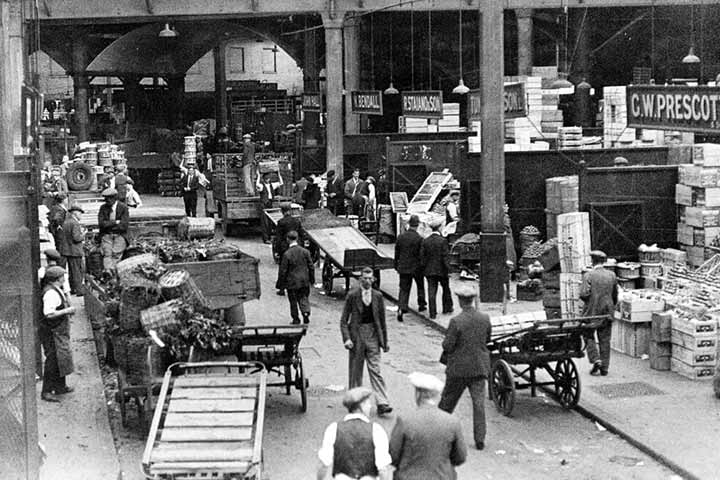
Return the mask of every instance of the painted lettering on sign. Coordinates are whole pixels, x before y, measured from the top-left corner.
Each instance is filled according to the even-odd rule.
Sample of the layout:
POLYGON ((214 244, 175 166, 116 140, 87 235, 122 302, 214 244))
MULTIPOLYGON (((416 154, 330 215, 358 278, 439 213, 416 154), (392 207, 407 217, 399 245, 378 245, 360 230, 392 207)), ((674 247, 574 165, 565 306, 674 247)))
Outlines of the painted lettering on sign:
POLYGON ((317 112, 321 111, 321 95, 318 93, 304 93, 302 101, 303 110, 308 111, 317 111, 317 112))
POLYGON ((404 116, 409 117, 432 118, 442 118, 443 114, 443 100, 441 91, 412 91, 402 93, 402 111, 404 116))
MULTIPOLYGON (((526 103, 524 83, 506 83, 504 86, 503 101, 505 118, 514 118, 526 116, 526 103)), ((468 116, 470 121, 481 120, 481 109, 482 103, 481 94, 481 90, 473 90, 468 93, 468 116)))
POLYGON ((383 115, 382 100, 382 93, 379 91, 351 91, 351 111, 356 114, 383 115))
POLYGON ((720 87, 698 86, 694 87, 680 86, 629 86, 627 93, 628 127, 651 128, 663 130, 681 130, 697 132, 708 132, 717 133, 720 129, 719 109, 720 97, 720 87))

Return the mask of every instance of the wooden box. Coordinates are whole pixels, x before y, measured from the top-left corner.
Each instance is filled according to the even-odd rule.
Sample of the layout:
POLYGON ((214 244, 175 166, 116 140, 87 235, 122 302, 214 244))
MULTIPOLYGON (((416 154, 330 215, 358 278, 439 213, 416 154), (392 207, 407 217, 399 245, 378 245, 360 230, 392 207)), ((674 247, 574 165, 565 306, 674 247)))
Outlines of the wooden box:
POLYGON ((582 274, 578 273, 560 273, 560 307, 563 318, 571 318, 581 316, 584 303, 580 299, 580 291, 582 284, 582 274))
POLYGON ((715 187, 720 186, 720 171, 716 168, 710 168, 694 165, 680 165, 678 168, 678 175, 679 183, 689 186, 702 187, 715 187))
MULTIPOLYGON (((694 229, 690 226, 683 222, 679 222, 677 225, 677 239, 678 243, 685 245, 694 245, 694 229)), ((687 260, 687 254, 686 257, 687 260)))
POLYGON ((671 342, 671 337, 672 312, 653 312, 651 316, 651 330, 652 334, 651 337, 654 342, 671 342))
POLYGON ((591 264, 589 253, 591 246, 589 219, 589 214, 586 212, 563 213, 557 217, 558 241, 558 245, 561 269, 564 273, 581 273, 583 269, 591 264))
POLYGON ((717 353, 716 349, 690 349, 677 345, 673 345, 672 350, 672 358, 679 360, 684 363, 691 366, 702 366, 709 365, 713 366, 717 365, 717 353))
POLYGON ((675 193, 675 202, 679 205, 690 206, 694 206, 693 199, 693 189, 691 186, 680 184, 676 184, 675 193))
POLYGON ((713 242, 720 234, 720 227, 707 227, 705 228, 695 228, 693 234, 693 245, 702 247, 711 246, 713 242))
POLYGON ((671 357, 672 347, 670 343, 662 342, 656 342, 651 339, 649 346, 649 355, 650 367, 655 370, 665 371, 670 370, 671 357))
POLYGON ((720 209, 709 209, 698 207, 685 207, 684 211, 685 219, 685 223, 690 226, 699 228, 720 226, 720 209))
POLYGON ((643 323, 632 323, 619 320, 615 320, 612 324, 611 348, 619 352, 633 357, 638 358, 649 353, 651 330, 651 326, 649 322, 643 323))
POLYGON ((718 350, 718 338, 717 334, 703 334, 695 335, 676 330, 671 330, 670 340, 672 344, 693 350, 718 350))
POLYGON ((717 336, 718 327, 718 323, 716 319, 698 320, 694 318, 685 318, 677 315, 673 315, 672 324, 672 329, 676 331, 694 336, 699 335, 712 335, 717 336))
POLYGON ((665 311, 665 302, 661 300, 646 299, 633 296, 628 300, 623 300, 619 302, 619 309, 621 314, 620 318, 624 321, 630 323, 648 323, 652 321, 652 317, 654 313, 665 311))
POLYGON ((691 366, 675 358, 671 358, 671 371, 675 372, 687 378, 694 380, 712 380, 715 373, 715 367, 706 365, 702 366, 691 366))

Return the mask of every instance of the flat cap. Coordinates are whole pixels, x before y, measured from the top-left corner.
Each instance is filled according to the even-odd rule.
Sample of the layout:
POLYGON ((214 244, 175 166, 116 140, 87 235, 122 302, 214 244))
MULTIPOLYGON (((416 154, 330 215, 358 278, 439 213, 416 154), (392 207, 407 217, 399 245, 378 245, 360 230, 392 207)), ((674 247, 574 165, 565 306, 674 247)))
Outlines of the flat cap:
POLYGON ((248 133, 246 134, 244 134, 242 138, 245 139, 251 139, 252 137, 252 135, 248 133))
POLYGON ((84 209, 79 205, 75 204, 71 206, 70 206, 68 210, 69 211, 78 211, 81 213, 85 213, 84 209))
POLYGON ((361 403, 372 395, 372 390, 366 387, 357 387, 352 389, 348 390, 343 398, 342 403, 349 411, 357 407, 361 403))
POLYGON ((60 253, 55 249, 47 249, 43 252, 48 260, 61 261, 62 257, 60 253))
POLYGON ((419 226, 420 222, 418 215, 413 214, 412 216, 411 214, 409 221, 408 220, 408 225, 412 227, 416 227, 419 226))
POLYGON ((107 188, 101 192, 101 195, 104 197, 117 196, 118 193, 116 189, 111 187, 109 188, 107 188))
POLYGON ((60 278, 65 274, 65 270, 59 266, 55 265, 47 268, 45 272, 45 276, 44 278, 50 281, 56 280, 60 278))
POLYGON ((460 195, 460 191, 456 189, 454 189, 450 191, 449 195, 452 196, 456 195, 460 195))
POLYGON ((435 218, 429 222, 429 227, 434 230, 438 230, 442 227, 444 220, 443 218, 435 218))
POLYGON ((603 259, 607 259, 607 257, 606 253, 600 250, 592 250, 590 253, 591 258, 603 259))
POLYGON ((469 282, 465 281, 463 282, 459 282, 454 289, 454 293, 459 297, 464 298, 471 298, 477 296, 477 291, 475 287, 474 283, 469 282))
POLYGON ((408 377, 412 385, 417 389, 437 392, 441 392, 443 390, 444 384, 441 380, 436 377, 432 375, 420 372, 412 372, 408 377))

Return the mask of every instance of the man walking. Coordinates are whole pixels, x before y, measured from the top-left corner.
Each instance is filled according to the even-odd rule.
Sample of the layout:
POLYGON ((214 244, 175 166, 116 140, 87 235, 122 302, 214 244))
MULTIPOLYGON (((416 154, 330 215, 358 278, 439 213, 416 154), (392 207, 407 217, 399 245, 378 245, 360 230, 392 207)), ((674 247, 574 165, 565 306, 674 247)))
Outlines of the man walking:
POLYGON ((364 387, 358 387, 348 390, 343 399, 343 404, 350 412, 339 422, 334 422, 327 427, 324 434, 321 448, 318 453, 319 461, 316 480, 325 480, 329 471, 335 480, 349 480, 353 479, 368 480, 391 480, 392 473, 387 434, 381 425, 370 421, 369 417, 372 406, 372 391, 364 387))
POLYGON ((101 236, 101 247, 103 258, 103 266, 105 270, 112 270, 121 259, 124 252, 128 245, 127 234, 129 223, 129 208, 123 203, 118 201, 117 196, 117 191, 113 188, 107 188, 102 193, 105 202, 99 207, 98 218, 99 232, 101 236))
POLYGON ((62 228, 62 234, 57 248, 59 252, 64 258, 68 268, 70 288, 70 293, 74 295, 82 295, 83 275, 83 259, 84 251, 83 247, 85 234, 80 222, 80 215, 85 212, 79 205, 72 205, 62 228))
POLYGON ((289 300, 292 324, 299 324, 298 305, 303 318, 303 323, 308 324, 311 311, 309 301, 310 286, 314 283, 314 265, 308 250, 298 245, 298 232, 293 230, 289 232, 286 236, 289 247, 284 253, 281 260, 276 287, 280 290, 285 289, 289 300))
MULTIPOLYGON (((278 182, 271 182, 271 173, 266 173, 262 174, 258 171, 256 182, 256 191, 260 198, 261 210, 272 208, 273 201, 279 189, 283 184, 282 176, 278 173, 278 182)), ((263 242, 266 244, 270 244, 270 238, 271 228, 270 221, 267 216, 262 211, 261 220, 261 230, 263 242)))
POLYGON ((387 334, 385 316, 385 308, 382 294, 372 288, 374 277, 372 269, 365 267, 362 271, 360 279, 360 286, 348 293, 340 322, 341 333, 345 348, 349 351, 349 388, 361 386, 363 382, 363 370, 366 362, 371 386, 377 398, 377 411, 380 416, 392 412, 387 399, 385 382, 380 372, 381 349, 388 353, 387 334))
POLYGON ((443 221, 436 220, 430 225, 432 230, 431 234, 422 241, 421 252, 421 260, 423 268, 423 273, 427 280, 428 286, 428 302, 430 318, 434 320, 437 316, 436 298, 438 289, 438 285, 442 286, 442 313, 453 313, 453 305, 452 298, 449 286, 449 270, 448 259, 449 247, 446 239, 442 237, 439 231, 443 221))
POLYGON ((618 297, 617 279, 614 273, 603 268, 608 256, 598 249, 590 252, 593 269, 583 275, 583 282, 580 293, 580 299, 584 301, 583 316, 608 316, 595 331, 586 336, 588 359, 592 364, 591 375, 608 375, 610 358, 611 328, 612 317, 618 297), (594 337, 597 333, 597 343, 594 337))
POLYGON ((341 181, 335 174, 335 170, 330 170, 327 174, 326 194, 327 198, 326 207, 335 215, 343 214, 343 187, 341 181))
POLYGON ((400 480, 454 480, 456 476, 455 467, 464 463, 467 453, 459 419, 437 408, 443 384, 437 377, 419 372, 413 372, 408 377, 415 388, 415 401, 418 408, 414 411, 398 417, 390 438, 390 452, 396 471, 393 479, 400 480))
POLYGON ((470 391, 473 407, 473 429, 476 448, 480 450, 484 449, 486 426, 484 403, 485 382, 490 372, 490 356, 487 346, 491 336, 491 323, 488 315, 476 311, 474 305, 476 294, 474 285, 462 285, 455 289, 462 312, 451 319, 443 344, 443 354, 440 361, 446 363, 446 382, 438 408, 452 413, 466 387, 470 391))
POLYGON ((200 184, 200 175, 197 171, 194 163, 188 163, 186 167, 181 166, 182 174, 180 182, 183 188, 183 198, 186 217, 197 217, 197 205, 198 191, 200 184))
MULTIPOLYGON (((289 247, 287 236, 289 232, 294 231, 298 234, 298 239, 302 238, 303 231, 300 220, 292 215, 292 210, 290 202, 283 202, 280 206, 281 212, 283 216, 278 222, 275 229, 275 234, 273 248, 279 262, 281 261, 285 252, 289 247)), ((284 295, 284 289, 278 288, 277 293, 279 295, 284 295)))
POLYGON ((394 259, 394 266, 399 275, 399 308, 397 316, 397 321, 403 321, 403 314, 408 312, 409 297, 413 280, 415 281, 417 292, 417 298, 418 310, 422 312, 426 309, 425 293, 423 272, 421 262, 421 255, 422 237, 418 234, 417 229, 419 225, 419 217, 413 214, 409 219, 407 231, 399 235, 396 241, 394 259))

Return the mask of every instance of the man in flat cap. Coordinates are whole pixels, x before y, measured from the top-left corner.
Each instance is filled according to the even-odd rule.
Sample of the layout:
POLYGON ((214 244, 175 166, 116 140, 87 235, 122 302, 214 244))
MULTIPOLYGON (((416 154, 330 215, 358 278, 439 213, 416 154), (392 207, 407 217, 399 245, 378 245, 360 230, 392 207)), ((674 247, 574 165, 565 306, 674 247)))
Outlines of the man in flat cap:
POLYGON ((462 312, 451 319, 443 344, 443 354, 440 361, 446 364, 446 382, 438 408, 452 413, 465 389, 470 391, 473 407, 473 431, 476 448, 480 450, 484 449, 486 426, 484 404, 485 382, 490 373, 490 356, 487 345, 491 337, 491 324, 488 314, 477 312, 474 305, 477 293, 475 284, 471 282, 462 282, 455 290, 462 312))
POLYGON ((45 360, 41 398, 46 401, 53 402, 59 402, 57 395, 73 392, 73 388, 67 387, 66 376, 73 372, 74 368, 70 343, 69 317, 75 313, 75 308, 71 306, 62 288, 66 271, 61 266, 52 266, 46 269, 45 278, 47 283, 42 293, 42 318, 39 323, 38 333, 42 343, 45 356, 45 360))
POLYGON ((344 211, 343 195, 344 187, 339 177, 337 177, 334 170, 329 170, 327 173, 327 181, 325 191, 327 197, 326 208, 331 211, 335 215, 341 215, 344 211))
POLYGON ((453 303, 449 285, 449 267, 448 260, 449 246, 447 240, 439 233, 443 223, 442 219, 436 219, 430 225, 432 230, 431 234, 422 241, 421 248, 421 263, 423 267, 423 273, 427 280, 428 286, 428 303, 430 318, 435 319, 437 315, 436 295, 437 297, 438 286, 442 286, 442 313, 453 313, 453 303))
POLYGON ((389 442, 385 430, 378 424, 369 420, 372 405, 373 391, 364 387, 357 387, 347 391, 343 399, 343 404, 349 412, 341 421, 330 424, 325 431, 321 447, 318 453, 319 463, 316 479, 323 480, 329 471, 335 480, 348 480, 352 479, 369 480, 377 479, 388 480, 392 479, 391 458, 389 452, 389 442))
MULTIPOLYGON (((281 262, 285 252, 289 247, 289 243, 287 236, 291 231, 295 231, 298 236, 298 244, 301 244, 304 236, 300 219, 292 215, 292 206, 290 202, 281 202, 280 209, 283 216, 278 222, 275 228, 275 233, 273 247, 274 255, 277 255, 278 262, 281 262)), ((284 295, 284 288, 278 288, 278 295, 284 295)))
POLYGON ((414 411, 399 416, 390 437, 390 451, 396 471, 393 478, 397 480, 452 480, 456 478, 455 467, 461 465, 466 459, 467 450, 463 436, 460 422, 458 418, 438 408, 438 404, 444 384, 435 376, 414 371, 408 377, 415 388, 415 400, 418 408, 414 411))
POLYGON ((58 250, 64 258, 68 268, 70 285, 70 293, 74 295, 82 295, 83 273, 83 263, 85 231, 80 223, 81 214, 85 212, 79 205, 74 205, 70 207, 69 212, 63 225, 60 242, 57 246, 58 250))
POLYGON ((607 316, 596 331, 586 335, 586 339, 588 359, 592 365, 591 375, 607 375, 610 361, 611 326, 612 318, 618 298, 618 290, 617 279, 614 273, 604 268, 607 257, 605 253, 599 250, 594 250, 590 252, 592 264, 592 269, 584 274, 579 298, 584 301, 583 316, 607 316), (597 335, 597 342, 594 336, 597 335))
POLYGON ((279 290, 286 289, 289 302, 292 324, 300 324, 300 316, 298 312, 298 307, 303 318, 303 323, 309 324, 311 309, 309 300, 310 288, 315 282, 314 266, 310 252, 298 244, 298 232, 293 230, 285 236, 289 246, 282 256, 280 264, 276 286, 279 290))
POLYGON ((117 200, 117 192, 113 187, 103 190, 104 203, 100 207, 98 214, 98 220, 99 230, 101 237, 101 249, 103 257, 103 266, 105 270, 112 270, 121 259, 124 252, 128 244, 127 234, 129 223, 129 208, 123 203, 117 200))
MULTIPOLYGON (((54 196, 53 202, 47 214, 48 224, 48 231, 52 234, 56 248, 61 241, 63 236, 62 229, 64 223, 68 215, 67 198, 66 193, 60 192, 54 196)), ((59 261, 59 265, 65 267, 64 258, 59 261)))
POLYGON ((399 276, 398 312, 397 317, 398 321, 403 321, 403 314, 407 313, 410 293, 414 280, 417 291, 417 302, 419 311, 424 311, 426 307, 424 280, 421 258, 421 247, 423 239, 417 231, 420 222, 418 215, 411 215, 408 224, 408 229, 397 237, 394 254, 394 266, 399 276))

